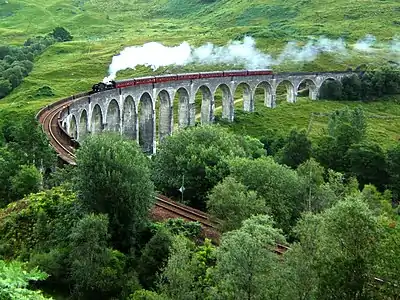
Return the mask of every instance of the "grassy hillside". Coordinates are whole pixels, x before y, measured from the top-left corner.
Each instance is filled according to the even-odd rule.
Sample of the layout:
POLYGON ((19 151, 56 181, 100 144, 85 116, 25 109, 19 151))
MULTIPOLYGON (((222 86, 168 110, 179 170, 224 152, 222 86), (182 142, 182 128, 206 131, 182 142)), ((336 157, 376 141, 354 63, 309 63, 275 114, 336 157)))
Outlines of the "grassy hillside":
POLYGON ((308 130, 310 138, 313 139, 321 135, 326 128, 329 117, 323 115, 334 110, 345 108, 346 106, 353 108, 360 105, 365 111, 368 123, 367 132, 368 138, 380 144, 384 147, 388 147, 399 141, 400 137, 400 105, 398 101, 400 98, 390 98, 377 102, 364 103, 352 101, 313 101, 306 98, 299 98, 296 103, 288 103, 281 98, 276 108, 273 109, 263 106, 261 94, 256 99, 255 113, 243 112, 243 105, 240 101, 235 104, 235 121, 230 124, 223 122, 223 125, 240 134, 245 134, 260 138, 265 135, 267 129, 276 129, 286 133, 292 128, 302 129, 304 128, 308 130))
MULTIPOLYGON (((321 1, 317 0, 289 0, 285 1, 271 0, 252 0, 250 6, 248 1, 238 0, 119 0, 113 1, 95 0, 0 0, 0 43, 20 45, 29 37, 50 32, 55 26, 63 26, 69 30, 75 38, 72 42, 54 44, 42 55, 36 59, 33 71, 18 88, 0 102, 0 111, 36 111, 45 104, 80 91, 89 89, 92 84, 99 81, 106 75, 112 56, 118 53, 126 46, 140 45, 146 42, 155 41, 170 45, 177 45, 185 41, 197 46, 209 41, 221 45, 226 44, 229 39, 241 38, 248 33, 256 38, 257 46, 264 51, 273 54, 279 53, 289 40, 296 40, 306 42, 309 35, 317 36, 324 35, 331 38, 343 37, 351 44, 368 33, 377 36, 379 41, 386 41, 393 37, 400 29, 398 18, 400 14, 400 5, 398 1, 360 0, 356 1, 334 0, 321 1), (55 93, 55 97, 31 97, 43 85, 49 85, 55 93)), ((381 63, 382 59, 378 54, 361 56, 360 54, 341 59, 328 55, 323 55, 313 62, 305 64, 284 64, 273 68, 277 70, 310 70, 343 69, 349 65, 354 66, 364 62, 381 63)), ((120 76, 149 74, 149 68, 141 68, 135 72, 122 72, 120 76)), ((175 71, 194 70, 188 68, 174 68, 175 71)))

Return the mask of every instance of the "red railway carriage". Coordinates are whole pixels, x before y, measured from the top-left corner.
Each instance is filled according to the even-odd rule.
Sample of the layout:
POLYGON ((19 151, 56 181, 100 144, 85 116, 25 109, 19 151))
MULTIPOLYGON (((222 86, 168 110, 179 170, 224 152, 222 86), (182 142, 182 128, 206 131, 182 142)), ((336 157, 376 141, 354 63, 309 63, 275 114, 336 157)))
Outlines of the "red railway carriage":
POLYGON ((144 77, 136 79, 135 78, 135 83, 136 85, 145 84, 150 84, 155 83, 155 77, 151 76, 152 77, 144 77))
POLYGON ((130 86, 134 86, 135 84, 134 79, 129 79, 131 80, 124 80, 116 82, 116 88, 124 88, 130 86))
POLYGON ((155 76, 155 81, 156 83, 160 83, 172 81, 176 81, 177 79, 177 75, 163 75, 161 76, 155 76))
POLYGON ((198 73, 187 73, 185 74, 178 74, 177 76, 177 80, 189 80, 198 79, 200 78, 200 74, 198 73))
POLYGON ((248 75, 248 71, 246 70, 233 70, 231 71, 224 71, 223 74, 224 72, 224 77, 228 77, 232 76, 230 77, 237 76, 246 76, 248 75))
POLYGON ((248 76, 267 75, 271 75, 273 74, 272 70, 249 70, 248 72, 248 76))
POLYGON ((223 77, 224 75, 225 74, 221 71, 214 71, 216 72, 212 72, 200 73, 200 78, 208 78, 223 77))

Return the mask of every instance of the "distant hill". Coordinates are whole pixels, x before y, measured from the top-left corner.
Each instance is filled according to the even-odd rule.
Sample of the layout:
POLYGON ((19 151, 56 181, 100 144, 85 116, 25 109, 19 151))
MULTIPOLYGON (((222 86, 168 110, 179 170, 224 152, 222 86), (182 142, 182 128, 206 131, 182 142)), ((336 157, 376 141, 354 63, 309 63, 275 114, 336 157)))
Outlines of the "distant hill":
MULTIPOLYGON (((254 0, 250 1, 236 0, 144 0, 0 0, 0 43, 20 45, 29 37, 50 32, 54 27, 61 26, 69 30, 74 37, 72 42, 54 44, 36 60, 32 73, 24 79, 24 83, 0 102, 0 107, 16 109, 24 108, 34 110, 55 99, 47 97, 31 98, 42 86, 50 86, 58 98, 90 88, 93 83, 101 80, 106 75, 112 56, 120 52, 124 47, 154 41, 161 42, 167 45, 177 45, 185 41, 197 46, 209 41, 221 45, 227 44, 228 40, 250 35, 256 39, 258 48, 273 54, 279 53, 288 41, 295 40, 306 43, 309 36, 324 36, 334 39, 342 37, 351 44, 368 34, 372 34, 381 42, 388 41, 400 31, 400 5, 399 1, 361 0, 354 1, 342 0, 288 0, 284 1, 272 0, 254 0)), ((279 70, 307 70, 340 69, 366 62, 381 63, 382 59, 379 55, 367 56, 352 56, 339 61, 328 55, 323 55, 316 60, 305 64, 284 64, 275 68, 279 70)), ((149 72, 148 68, 141 68, 135 74, 144 74, 149 72)))

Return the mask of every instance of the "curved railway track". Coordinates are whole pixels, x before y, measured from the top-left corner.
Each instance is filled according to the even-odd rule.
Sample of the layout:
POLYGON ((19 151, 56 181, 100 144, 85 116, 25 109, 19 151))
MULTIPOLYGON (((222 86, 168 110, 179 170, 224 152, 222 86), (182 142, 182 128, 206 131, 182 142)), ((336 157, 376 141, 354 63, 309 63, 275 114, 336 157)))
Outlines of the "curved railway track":
MULTIPOLYGON (((88 95, 88 93, 81 93, 81 94, 62 99, 43 108, 39 111, 36 117, 41 124, 44 131, 48 137, 51 145, 56 151, 59 158, 64 162, 72 165, 76 165, 76 157, 74 153, 75 147, 79 144, 73 140, 61 126, 61 117, 63 110, 68 108, 69 104, 76 99, 88 95)), ((175 202, 168 198, 162 195, 155 195, 156 202, 153 208, 153 212, 158 210, 162 211, 162 215, 166 215, 170 217, 177 217, 182 218, 188 221, 199 222, 205 232, 205 235, 210 237, 216 242, 219 238, 219 222, 216 220, 212 220, 208 215, 201 211, 185 205, 175 202)), ((278 254, 282 254, 290 248, 283 245, 278 244, 274 251, 278 254)))

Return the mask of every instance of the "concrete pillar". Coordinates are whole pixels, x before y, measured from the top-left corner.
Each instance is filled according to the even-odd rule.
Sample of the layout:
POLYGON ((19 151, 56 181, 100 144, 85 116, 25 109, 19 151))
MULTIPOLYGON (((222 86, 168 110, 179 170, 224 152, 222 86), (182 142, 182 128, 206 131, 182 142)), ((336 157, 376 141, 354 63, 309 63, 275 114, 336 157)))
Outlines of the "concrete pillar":
POLYGON ((202 87, 201 90, 202 94, 201 113, 201 124, 210 124, 212 121, 213 117, 212 108, 214 100, 214 98, 211 92, 208 88, 202 87))
POLYGON ((297 99, 297 92, 292 84, 288 84, 286 85, 287 89, 287 101, 290 103, 295 103, 297 99))
POLYGON ((232 93, 228 86, 224 85, 221 85, 220 88, 221 88, 223 93, 222 106, 222 118, 227 120, 230 122, 232 122, 234 118, 234 110, 232 93))
POLYGON ((272 91, 274 92, 271 92, 271 97, 270 95, 271 100, 271 102, 270 100, 271 106, 269 107, 274 108, 276 107, 276 91, 272 91))
POLYGON ((244 111, 251 112, 255 111, 254 110, 254 96, 255 90, 253 91, 247 86, 246 86, 243 93, 243 107, 244 111))
POLYGON ((191 122, 190 120, 192 119, 192 114, 190 106, 190 97, 187 91, 183 89, 180 89, 179 91, 178 89, 179 105, 178 113, 179 117, 179 127, 183 128, 189 126, 191 122))
POLYGON ((161 91, 159 95, 159 116, 158 114, 159 119, 158 123, 159 125, 158 130, 159 136, 159 140, 160 142, 167 136, 171 134, 172 130, 172 113, 173 113, 172 109, 171 100, 169 94, 165 91, 161 91))

